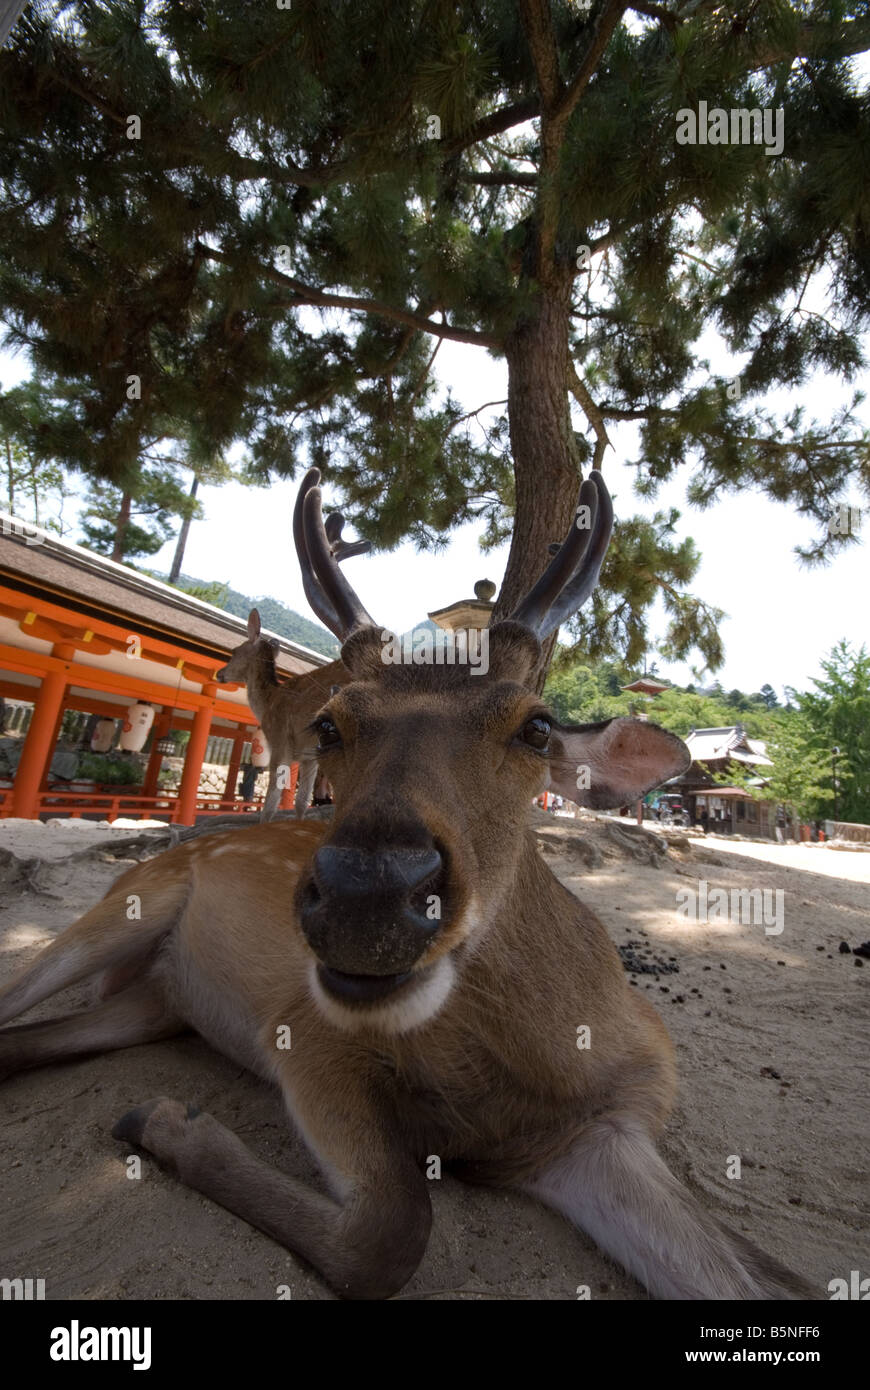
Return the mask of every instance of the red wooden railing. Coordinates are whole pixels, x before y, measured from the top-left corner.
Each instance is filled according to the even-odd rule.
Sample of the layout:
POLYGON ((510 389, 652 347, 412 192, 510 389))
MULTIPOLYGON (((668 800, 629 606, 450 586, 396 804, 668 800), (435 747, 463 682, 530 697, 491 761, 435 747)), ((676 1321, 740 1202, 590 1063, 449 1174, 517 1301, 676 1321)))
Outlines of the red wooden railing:
MULTIPOLYGON (((160 819, 172 823, 176 821, 178 797, 172 793, 150 797, 134 793, 117 791, 74 793, 51 789, 38 793, 38 818, 53 816, 81 818, 83 814, 99 813, 101 818, 111 822, 118 818, 137 818, 160 819)), ((260 812, 264 799, 243 800, 239 798, 226 798, 216 794, 204 793, 196 797, 196 817, 231 813, 260 812)), ((12 789, 0 789, 0 817, 10 814, 12 789)))
MULTIPOLYGON (((55 786, 41 790, 37 797, 38 819, 59 816, 79 819, 85 814, 98 814, 110 823, 119 818, 145 818, 165 820, 176 824, 178 816, 178 794, 169 792, 148 797, 134 790, 124 790, 116 786, 104 786, 88 792, 71 792, 55 786)), ((237 797, 227 797, 218 793, 198 793, 195 805, 195 817, 257 812, 262 809, 264 797, 257 797, 247 800, 237 797)), ((14 787, 0 788, 0 820, 13 814, 14 787)), ((298 774, 298 764, 291 764, 291 779, 280 804, 285 809, 292 805, 298 774)))

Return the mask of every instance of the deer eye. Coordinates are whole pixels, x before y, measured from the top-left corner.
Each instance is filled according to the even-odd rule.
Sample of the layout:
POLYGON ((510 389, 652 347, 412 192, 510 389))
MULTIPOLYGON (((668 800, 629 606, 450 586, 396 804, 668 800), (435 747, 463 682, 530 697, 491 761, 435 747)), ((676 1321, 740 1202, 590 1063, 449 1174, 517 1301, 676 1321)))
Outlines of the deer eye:
POLYGON ((539 751, 547 751, 551 730, 551 721, 544 717, 538 716, 527 721, 520 734, 520 739, 529 746, 539 751))
POLYGON ((341 742, 341 737, 338 728, 332 720, 325 716, 315 721, 314 728, 318 736, 317 752, 322 751, 328 748, 338 746, 341 742))

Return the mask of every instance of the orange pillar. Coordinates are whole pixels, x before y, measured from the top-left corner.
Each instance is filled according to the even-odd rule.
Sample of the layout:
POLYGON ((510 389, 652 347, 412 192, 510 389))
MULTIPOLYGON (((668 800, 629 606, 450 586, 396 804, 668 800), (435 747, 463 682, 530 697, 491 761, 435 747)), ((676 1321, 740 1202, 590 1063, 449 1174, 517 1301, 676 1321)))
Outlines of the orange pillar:
MULTIPOLYGON (((53 755, 59 721, 61 716, 69 666, 53 669, 43 676, 15 777, 10 815, 18 818, 35 819, 38 815, 38 796, 53 755)), ((51 654, 68 663, 74 659, 75 653, 69 646, 55 644, 51 654)))
POLYGON ((162 763, 162 755, 157 748, 158 741, 169 733, 172 711, 164 708, 157 717, 154 727, 151 750, 142 788, 142 796, 153 797, 157 795, 159 775, 162 763))
POLYGON ((288 785, 283 791, 279 805, 279 809, 284 810, 293 810, 296 789, 298 781, 299 769, 299 763, 294 763, 290 765, 290 780, 288 785))
POLYGON ((223 797, 227 800, 234 800, 236 796, 243 745, 245 738, 245 725, 239 725, 239 733, 235 736, 223 797))
POLYGON ((213 701, 218 689, 214 683, 202 686, 202 693, 210 698, 210 703, 197 709, 193 718, 191 735, 188 743, 175 817, 176 823, 187 825, 194 824, 200 777, 212 720, 213 701))

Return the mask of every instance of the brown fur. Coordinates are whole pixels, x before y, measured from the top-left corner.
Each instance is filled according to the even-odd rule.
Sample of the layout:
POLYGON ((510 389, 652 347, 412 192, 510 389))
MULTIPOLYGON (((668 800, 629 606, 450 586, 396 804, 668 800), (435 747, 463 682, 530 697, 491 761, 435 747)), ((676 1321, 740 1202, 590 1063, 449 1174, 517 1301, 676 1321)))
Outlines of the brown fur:
POLYGON ((249 703, 271 747, 269 787, 262 818, 267 821, 274 815, 280 800, 279 767, 287 768, 296 761, 300 764, 294 805, 297 815, 302 816, 310 801, 317 770, 316 760, 311 757, 312 737, 307 730, 316 713, 329 698, 332 687, 346 683, 351 678, 342 661, 338 660, 282 683, 278 678, 275 662, 275 647, 271 641, 259 635, 259 617, 253 609, 249 622, 249 633, 257 632, 234 650, 227 665, 216 674, 222 684, 245 684, 249 703))

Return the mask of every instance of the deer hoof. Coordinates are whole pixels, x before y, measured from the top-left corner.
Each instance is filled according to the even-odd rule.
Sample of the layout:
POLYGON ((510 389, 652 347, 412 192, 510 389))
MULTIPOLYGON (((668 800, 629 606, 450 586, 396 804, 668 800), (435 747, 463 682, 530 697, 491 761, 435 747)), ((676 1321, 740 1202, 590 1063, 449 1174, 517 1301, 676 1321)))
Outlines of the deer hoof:
POLYGON ((160 1096, 130 1110, 117 1121, 112 1130, 113 1138, 127 1141, 145 1149, 159 1159, 170 1160, 186 1138, 189 1124, 202 1113, 196 1107, 160 1096))

